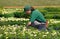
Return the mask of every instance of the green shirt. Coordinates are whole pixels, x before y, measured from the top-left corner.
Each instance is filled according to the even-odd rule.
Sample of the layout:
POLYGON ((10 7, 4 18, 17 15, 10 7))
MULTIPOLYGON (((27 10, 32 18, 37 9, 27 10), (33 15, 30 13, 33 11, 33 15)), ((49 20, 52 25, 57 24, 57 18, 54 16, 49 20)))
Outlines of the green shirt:
POLYGON ((34 10, 31 14, 31 16, 30 21, 33 22, 36 20, 43 22, 47 22, 46 21, 42 13, 37 10, 34 10))

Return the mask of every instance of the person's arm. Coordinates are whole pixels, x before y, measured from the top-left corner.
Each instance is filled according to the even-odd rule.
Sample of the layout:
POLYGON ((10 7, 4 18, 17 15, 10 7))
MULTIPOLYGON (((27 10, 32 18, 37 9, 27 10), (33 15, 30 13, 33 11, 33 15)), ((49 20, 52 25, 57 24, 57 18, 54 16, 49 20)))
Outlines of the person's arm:
POLYGON ((37 12, 33 13, 32 14, 30 20, 30 22, 34 22, 38 15, 38 14, 35 13, 37 12))
POLYGON ((30 26, 32 22, 34 22, 37 17, 37 15, 38 14, 34 13, 31 15, 30 22, 29 21, 27 25, 30 26))
POLYGON ((31 22, 28 22, 27 26, 30 26, 31 24, 31 22))

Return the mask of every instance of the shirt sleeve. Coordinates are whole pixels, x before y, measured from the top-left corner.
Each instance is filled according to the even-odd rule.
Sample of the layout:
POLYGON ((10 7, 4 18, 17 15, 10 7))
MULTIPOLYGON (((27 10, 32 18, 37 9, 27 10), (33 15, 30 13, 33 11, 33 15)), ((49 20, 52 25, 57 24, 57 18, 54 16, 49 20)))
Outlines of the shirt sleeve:
POLYGON ((37 12, 31 14, 31 16, 30 21, 33 22, 34 22, 38 15, 35 13, 37 12))

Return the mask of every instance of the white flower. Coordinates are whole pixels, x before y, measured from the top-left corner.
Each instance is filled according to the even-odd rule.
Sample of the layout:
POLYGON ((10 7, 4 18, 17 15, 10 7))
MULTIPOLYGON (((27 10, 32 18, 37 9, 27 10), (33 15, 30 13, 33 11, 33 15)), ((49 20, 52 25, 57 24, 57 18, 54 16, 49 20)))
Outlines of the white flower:
POLYGON ((6 34, 8 34, 8 32, 3 32, 6 34))
POLYGON ((18 19, 15 20, 18 21, 18 19))
POLYGON ((24 27, 23 30, 24 32, 26 29, 26 27, 24 27))
POLYGON ((16 20, 11 20, 14 21, 16 20))
POLYGON ((25 19, 25 21, 29 21, 29 19, 25 19))
POLYGON ((24 24, 26 24, 25 22, 24 24))
POLYGON ((33 34, 30 34, 30 36, 33 36, 33 34))
POLYGON ((8 32, 11 34, 16 34, 16 32, 8 32))
POLYGON ((36 35, 37 34, 33 35, 36 36, 36 35))
POLYGON ((32 32, 35 34, 37 32, 32 32))
POLYGON ((47 34, 49 34, 49 32, 44 33, 47 34))
POLYGON ((2 35, 4 34, 0 34, 0 38, 2 35))
POLYGON ((48 35, 43 35, 43 37, 46 37, 48 35))
POLYGON ((58 33, 54 32, 52 34, 53 36, 57 34, 58 33))
POLYGON ((10 26, 12 25, 7 25, 10 26))
POLYGON ((27 19, 24 18, 23 20, 25 21, 27 19))
POLYGON ((8 39, 8 37, 5 38, 8 39))
POLYGON ((16 27, 14 27, 13 30, 14 32, 16 29, 16 27))
POLYGON ((9 21, 7 19, 4 21, 9 21))

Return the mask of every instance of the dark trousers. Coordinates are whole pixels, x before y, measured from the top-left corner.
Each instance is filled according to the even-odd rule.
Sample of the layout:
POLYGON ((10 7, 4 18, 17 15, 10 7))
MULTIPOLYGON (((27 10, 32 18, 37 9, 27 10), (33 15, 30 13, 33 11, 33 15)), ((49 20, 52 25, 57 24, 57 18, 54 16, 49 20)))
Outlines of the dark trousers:
POLYGON ((46 26, 45 23, 41 23, 37 21, 35 21, 32 23, 32 27, 34 27, 38 29, 39 30, 46 30, 46 26))

